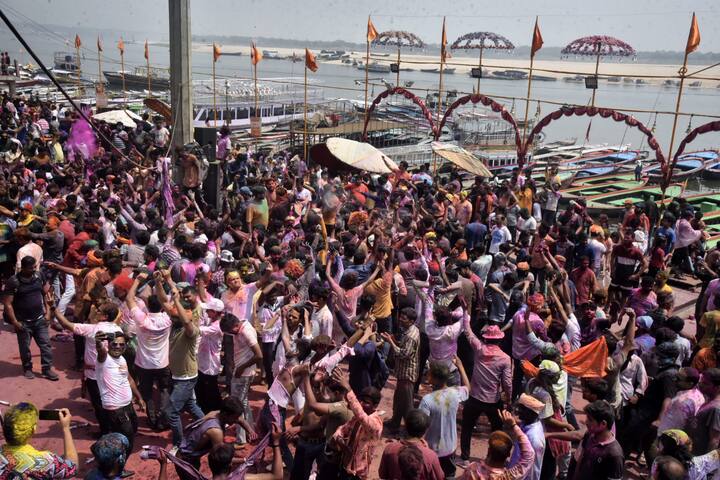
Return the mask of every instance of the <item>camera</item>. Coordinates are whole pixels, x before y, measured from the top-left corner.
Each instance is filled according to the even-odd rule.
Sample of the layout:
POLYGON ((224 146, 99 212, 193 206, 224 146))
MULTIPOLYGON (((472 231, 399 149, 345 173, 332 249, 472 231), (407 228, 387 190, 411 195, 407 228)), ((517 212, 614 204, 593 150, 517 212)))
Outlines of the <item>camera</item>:
POLYGON ((116 332, 106 332, 105 334, 104 332, 103 339, 105 340, 109 343, 113 342, 116 337, 116 332))

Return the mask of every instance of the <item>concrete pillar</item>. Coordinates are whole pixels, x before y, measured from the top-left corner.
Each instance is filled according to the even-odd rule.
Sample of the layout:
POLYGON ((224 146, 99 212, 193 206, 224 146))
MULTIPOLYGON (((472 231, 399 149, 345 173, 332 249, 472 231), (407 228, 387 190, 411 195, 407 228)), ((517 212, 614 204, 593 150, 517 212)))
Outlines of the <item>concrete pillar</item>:
MULTIPOLYGON (((185 145, 193 140, 193 106, 191 82, 191 43, 190 12, 190 0, 168 0, 169 12, 170 73, 170 80, 171 94, 170 99, 175 130, 173 137, 173 147, 185 145)), ((179 169, 174 169, 176 180, 179 169)))

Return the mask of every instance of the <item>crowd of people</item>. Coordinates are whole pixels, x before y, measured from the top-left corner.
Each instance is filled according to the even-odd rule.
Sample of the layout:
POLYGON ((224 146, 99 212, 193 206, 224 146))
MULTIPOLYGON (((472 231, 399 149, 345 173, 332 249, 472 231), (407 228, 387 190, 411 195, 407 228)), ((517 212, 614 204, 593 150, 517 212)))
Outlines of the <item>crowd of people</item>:
POLYGON ((466 178, 458 171, 439 178, 427 164, 411 172, 406 163, 390 174, 332 172, 288 152, 256 152, 232 143, 227 126, 219 130, 216 155, 224 176, 221 200, 213 205, 202 190, 207 163, 198 147, 170 148, 172 133, 162 118, 145 114, 134 129, 100 122, 91 126, 70 108, 31 97, 3 95, 0 113, 0 274, 6 335, 15 332, 19 350, 18 389, 26 382, 54 382, 69 373, 55 370, 52 337, 74 343, 71 354, 98 427, 89 472, 80 472, 67 409, 47 412, 26 401, 4 410, 0 478, 115 478, 131 476, 125 462, 135 454, 161 463, 159 478, 167 478, 169 461, 180 478, 205 478, 204 457, 214 479, 239 476, 249 479, 621 479, 631 466, 658 479, 702 479, 720 468, 720 279, 720 250, 705 250, 702 216, 680 198, 660 209, 653 199, 627 205, 620 218, 590 217, 582 199, 566 202, 556 166, 537 175, 529 168, 514 171, 511 179, 466 178), (689 315, 676 316, 670 274, 692 275, 703 281, 696 308, 697 329, 685 328, 689 315), (61 423, 65 447, 62 455, 30 446, 39 420, 49 415, 61 423), (166 444, 141 446, 135 442, 138 426, 165 433, 166 444), (480 456, 472 438, 487 440, 487 455, 480 456), (32 341, 40 349, 40 370, 33 364, 32 341), (237 452, 241 447, 253 452, 243 461, 237 452), (373 461, 384 436, 390 440, 373 461), (172 184, 168 172, 182 172, 172 184))

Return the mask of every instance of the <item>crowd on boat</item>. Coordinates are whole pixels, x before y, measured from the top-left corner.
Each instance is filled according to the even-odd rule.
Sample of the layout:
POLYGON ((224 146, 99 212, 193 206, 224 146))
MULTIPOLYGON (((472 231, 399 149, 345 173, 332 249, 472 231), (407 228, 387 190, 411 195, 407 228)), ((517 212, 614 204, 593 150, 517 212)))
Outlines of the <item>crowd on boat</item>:
POLYGON ((720 251, 706 246, 707 233, 697 206, 684 200, 626 199, 621 210, 591 214, 583 196, 564 199, 558 167, 549 164, 539 177, 528 167, 499 182, 480 176, 465 187, 457 171, 440 178, 429 164, 411 172, 406 163, 390 174, 330 171, 289 152, 257 152, 233 143, 226 127, 219 131, 216 154, 224 174, 222 202, 211 205, 204 194, 205 161, 199 148, 170 149, 172 132, 162 119, 145 115, 135 128, 85 121, 76 111, 36 99, 3 95, 0 113, 0 275, 5 335, 15 334, 19 353, 5 351, 4 380, 20 392, 33 382, 61 382, 81 375, 83 394, 92 408, 96 441, 91 448, 92 462, 80 465, 71 427, 73 414, 58 397, 49 411, 27 399, 3 409, 0 478, 119 478, 159 470, 158 477, 255 479, 621 479, 632 470, 659 479, 705 478, 720 468, 720 336, 720 251), (692 315, 674 305, 678 291, 667 283, 671 273, 695 277, 703 286, 692 315), (62 428, 54 452, 32 447, 38 421, 56 420, 62 428), (139 435, 155 431, 154 445, 138 445, 139 435))

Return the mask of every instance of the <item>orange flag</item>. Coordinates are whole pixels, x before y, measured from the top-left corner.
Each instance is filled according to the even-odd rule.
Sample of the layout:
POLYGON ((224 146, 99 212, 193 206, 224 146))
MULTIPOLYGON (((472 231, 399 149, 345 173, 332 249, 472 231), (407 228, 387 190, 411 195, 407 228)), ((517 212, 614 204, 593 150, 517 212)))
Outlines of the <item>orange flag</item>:
POLYGON ((447 50, 447 38, 445 24, 445 16, 443 19, 442 35, 441 42, 441 61, 444 62, 448 59, 446 58, 451 58, 450 54, 447 50))
POLYGON ((367 42, 370 43, 378 36, 378 33, 375 27, 370 18, 370 16, 368 16, 367 33, 367 42))
POLYGON ((76 48, 80 48, 82 45, 79 35, 76 34, 74 43, 75 47, 76 48))
POLYGON ((535 27, 534 28, 532 44, 531 49, 531 58, 533 58, 538 50, 540 50, 544 42, 540 31, 538 21, 538 17, 536 17, 535 27))
POLYGON ((99 35, 97 38, 97 48, 99 52, 103 52, 103 49, 101 41, 99 35))
MULTIPOLYGON (((563 363, 562 367, 569 375, 580 378, 591 377, 604 377, 606 373, 608 350, 605 337, 600 337, 599 339, 582 347, 575 351, 563 356, 563 363)), ((522 366, 523 370, 527 376, 533 377, 537 375, 539 370, 536 366, 526 360, 522 360, 522 366)))
POLYGON ((119 50, 121 55, 124 54, 125 47, 124 42, 121 37, 117 45, 118 50, 119 50))
POLYGON ((217 44, 213 43, 213 61, 216 62, 221 55, 221 51, 220 48, 217 44))
POLYGON ((305 64, 307 68, 313 72, 316 72, 318 69, 318 64, 317 64, 315 55, 308 49, 306 47, 305 52, 305 64))
POLYGON ((256 66, 262 59, 263 58, 262 54, 257 48, 254 42, 253 41, 251 48, 251 61, 252 65, 256 66))
POLYGON ((695 13, 693 13, 690 30, 688 38, 685 52, 688 54, 694 51, 698 48, 701 39, 696 17, 695 13))
POLYGON ((144 46, 144 58, 149 61, 149 49, 148 42, 146 39, 144 46))

